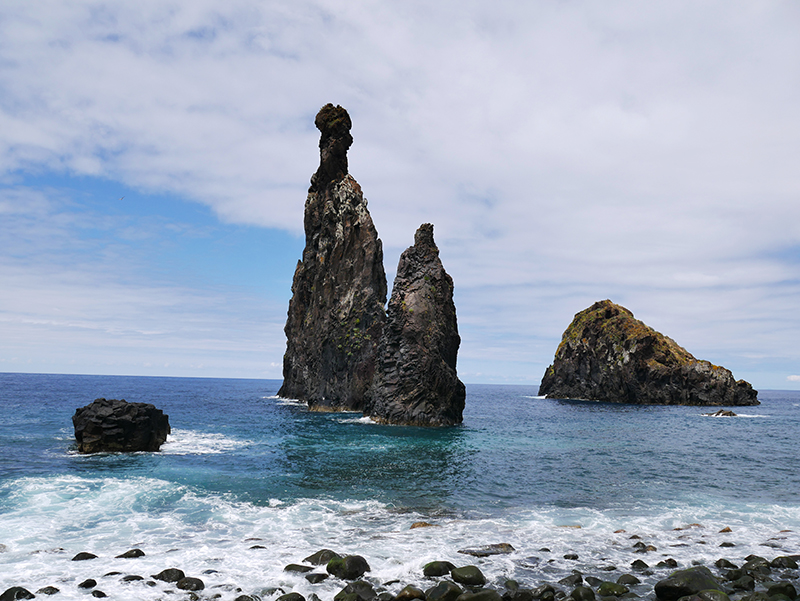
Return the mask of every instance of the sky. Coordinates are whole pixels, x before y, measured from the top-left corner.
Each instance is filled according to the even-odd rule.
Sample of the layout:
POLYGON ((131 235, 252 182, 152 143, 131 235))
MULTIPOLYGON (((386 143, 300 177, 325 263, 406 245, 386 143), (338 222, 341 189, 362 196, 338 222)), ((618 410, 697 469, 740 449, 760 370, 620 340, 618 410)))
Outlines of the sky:
POLYGON ((311 175, 320 161, 314 115, 328 101, 347 108, 353 123, 349 170, 361 185, 383 245, 390 290, 399 256, 422 222, 431 222, 444 266, 453 278, 461 343, 457 370, 465 383, 539 383, 572 316, 598 300, 611 299, 700 358, 725 366, 760 389, 800 389, 800 20, 800 3, 785 1, 676 0, 647 2, 561 0, 528 2, 317 0, 138 0, 134 2, 5 0, 0 7, 0 371, 220 377, 281 378, 285 323, 294 269, 303 249, 303 207, 311 175))

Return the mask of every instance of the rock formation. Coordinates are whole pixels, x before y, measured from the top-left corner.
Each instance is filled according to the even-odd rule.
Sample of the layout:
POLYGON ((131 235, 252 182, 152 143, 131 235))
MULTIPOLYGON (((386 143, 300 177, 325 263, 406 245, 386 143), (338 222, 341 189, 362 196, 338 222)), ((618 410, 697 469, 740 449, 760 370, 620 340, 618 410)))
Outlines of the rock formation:
POLYGON ((99 398, 83 408, 77 409, 72 419, 79 453, 113 452, 158 451, 170 432, 168 416, 151 404, 143 403, 129 403, 124 400, 99 398))
POLYGON ((363 410, 366 405, 366 395, 373 379, 378 347, 384 325, 387 288, 383 262, 382 244, 375 229, 359 184, 348 174, 347 151, 352 143, 350 116, 342 107, 328 104, 319 111, 314 123, 321 132, 319 168, 313 176, 305 205, 304 225, 306 245, 294 276, 286 326, 287 345, 283 368, 284 382, 277 395, 306 401, 312 410, 363 410))
POLYGON ((606 299, 577 314, 563 336, 552 365, 546 369, 538 394, 553 398, 567 398, 638 404, 705 405, 741 406, 759 404, 756 391, 744 380, 735 381, 730 370, 698 360, 672 340, 637 320, 628 309, 606 299))
POLYGON ((402 254, 387 317, 384 308, 387 290, 381 245, 358 183, 348 174, 347 151, 352 143, 350 116, 342 107, 328 104, 320 110, 314 122, 320 131, 320 166, 312 178, 305 208, 306 247, 295 271, 286 327, 287 343, 283 369, 284 382, 277 395, 306 401, 311 410, 356 410, 387 424, 450 425, 461 423, 466 389, 456 376, 456 357, 460 341, 457 330, 452 279, 443 269, 433 237, 433 226, 425 223, 416 233, 415 244, 402 254))
POLYGON ((403 252, 400 259, 389 305, 387 322, 384 329, 369 410, 370 417, 379 422, 416 425, 452 425, 461 423, 465 400, 465 387, 456 375, 456 358, 460 343, 453 300, 453 281, 443 268, 433 236, 433 225, 424 223, 416 232, 414 245, 403 252))

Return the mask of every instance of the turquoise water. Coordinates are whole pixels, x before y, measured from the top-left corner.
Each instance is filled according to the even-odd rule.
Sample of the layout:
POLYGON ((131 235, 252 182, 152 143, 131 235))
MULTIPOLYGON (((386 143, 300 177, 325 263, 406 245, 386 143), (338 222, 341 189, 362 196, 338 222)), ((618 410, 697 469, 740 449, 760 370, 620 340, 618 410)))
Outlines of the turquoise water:
MULTIPOLYGON (((515 577, 532 583, 611 562, 627 567, 633 559, 629 538, 635 532, 660 549, 647 562, 670 556, 685 564, 725 557, 800 553, 800 482, 797 435, 800 430, 800 392, 761 392, 761 406, 735 409, 739 418, 710 418, 698 407, 638 407, 536 398, 537 387, 469 385, 463 426, 437 429, 381 426, 352 413, 309 413, 302 404, 275 398, 280 381, 11 374, 0 374, 0 592, 13 584, 36 588, 60 581, 64 599, 85 597, 74 585, 85 577, 98 577, 98 567, 68 560, 78 551, 90 551, 114 563, 113 556, 138 545, 148 554, 135 566, 155 573, 174 564, 195 577, 212 568, 223 599, 235 597, 230 585, 255 594, 273 586, 331 597, 342 587, 331 581, 315 586, 281 569, 323 547, 366 556, 376 580, 418 581, 424 561, 447 559, 457 564, 469 563, 458 549, 497 542, 511 542, 517 553, 479 561, 490 578, 515 577), (155 404, 169 415, 173 433, 159 454, 81 456, 75 453, 71 419, 75 409, 100 396, 155 404), (408 530, 414 521, 429 521, 438 527, 408 530), (568 551, 581 555, 578 564, 562 559, 568 551), (734 551, 718 548, 725 541, 737 544, 734 551), (697 522, 703 527, 673 530, 697 522)), ((102 590, 124 596, 131 593, 111 577, 102 590)), ((137 598, 158 598, 159 590, 137 591, 137 598)))

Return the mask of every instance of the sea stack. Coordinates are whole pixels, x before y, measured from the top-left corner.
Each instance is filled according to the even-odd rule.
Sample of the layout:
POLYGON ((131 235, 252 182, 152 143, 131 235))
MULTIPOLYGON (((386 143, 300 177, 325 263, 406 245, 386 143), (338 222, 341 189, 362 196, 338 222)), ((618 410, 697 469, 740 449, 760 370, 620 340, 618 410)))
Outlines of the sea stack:
POLYGON ((697 359, 674 341, 637 320, 629 310, 608 300, 604 300, 577 314, 563 335, 552 365, 548 367, 542 380, 539 394, 552 398, 581 399, 634 404, 696 405, 739 406, 759 404, 757 393, 747 381, 736 381, 729 370, 697 359))
POLYGON ((433 225, 423 223, 416 232, 414 244, 401 254, 388 310, 388 318, 383 334, 369 412, 371 419, 384 423, 433 426, 447 426, 461 423, 465 400, 465 385, 457 378, 456 361, 460 340, 457 327, 452 278, 445 272, 433 236, 433 225))
POLYGON ((284 381, 278 396, 306 401, 311 410, 365 410, 368 390, 372 382, 384 323, 387 288, 382 248, 359 184, 348 172, 347 151, 352 143, 350 116, 344 108, 327 104, 316 114, 315 125, 320 131, 320 166, 313 176, 305 204, 304 223, 306 246, 295 270, 286 326, 287 345, 283 368, 284 381))
POLYGON ((124 400, 98 398, 88 405, 77 409, 73 417, 74 432, 79 452, 87 454, 102 452, 138 452, 145 451, 152 452, 159 451, 171 430, 168 418, 163 411, 148 403, 130 403, 124 400))

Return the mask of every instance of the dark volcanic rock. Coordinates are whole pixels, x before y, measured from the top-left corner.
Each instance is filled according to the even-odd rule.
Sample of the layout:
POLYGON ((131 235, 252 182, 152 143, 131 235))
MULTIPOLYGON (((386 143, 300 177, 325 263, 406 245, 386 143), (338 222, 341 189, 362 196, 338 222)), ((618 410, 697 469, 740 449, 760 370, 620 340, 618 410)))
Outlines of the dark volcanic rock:
POLYGON ((432 426, 447 426, 461 423, 465 400, 465 387, 456 374, 456 358, 460 343, 453 300, 453 281, 443 268, 433 236, 433 225, 423 223, 415 234, 415 243, 401 255, 389 305, 387 322, 384 328, 378 364, 368 413, 372 419, 385 423, 432 426))
POLYGON ((99 398, 83 408, 77 409, 72 419, 79 452, 84 453, 111 452, 158 451, 170 432, 168 416, 151 404, 143 403, 129 403, 124 400, 119 400, 99 398))
POLYGON ((682 597, 699 593, 708 590, 721 590, 719 585, 708 568, 701 566, 691 568, 674 572, 669 578, 659 581, 655 586, 656 598, 667 601, 674 601, 682 597))
POLYGON ((10 588, 3 592, 0 596, 0 601, 11 601, 19 599, 33 599, 35 595, 23 587, 15 586, 10 588))
POLYGON ((315 123, 320 131, 320 165, 312 180, 305 206, 304 226, 306 239, 302 260, 298 262, 294 276, 286 326, 287 344, 283 368, 284 382, 277 395, 306 401, 312 410, 363 410, 366 405, 366 395, 373 379, 378 348, 385 320, 384 306, 387 292, 382 247, 359 185, 347 171, 347 150, 352 142, 350 118, 344 108, 327 104, 318 114, 315 123))
POLYGON ((326 567, 326 571, 330 574, 338 578, 346 580, 356 580, 371 570, 366 560, 362 556, 356 555, 348 555, 344 557, 336 557, 330 560, 326 567))
POLYGON ((577 314, 565 332, 556 353, 553 365, 547 368, 538 393, 553 398, 567 398, 639 404, 698 405, 720 405, 735 406, 759 404, 756 391, 744 380, 735 381, 730 370, 698 360, 672 340, 635 319, 629 310, 606 299, 577 314))

